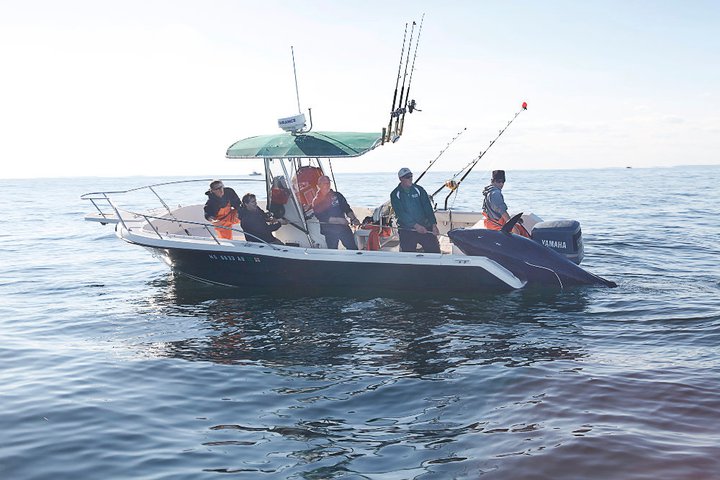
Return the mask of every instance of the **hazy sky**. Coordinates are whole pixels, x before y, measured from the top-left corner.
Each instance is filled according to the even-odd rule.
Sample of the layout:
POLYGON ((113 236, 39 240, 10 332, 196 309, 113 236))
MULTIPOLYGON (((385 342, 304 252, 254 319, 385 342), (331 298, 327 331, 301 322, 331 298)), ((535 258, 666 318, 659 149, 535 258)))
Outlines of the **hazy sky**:
POLYGON ((312 107, 315 130, 378 131, 388 122, 405 23, 426 14, 410 93, 423 111, 408 117, 402 140, 359 158, 335 162, 336 171, 396 171, 401 165, 421 170, 464 126, 468 129, 438 163, 438 170, 457 170, 483 150, 526 100, 529 105, 482 161, 482 170, 720 164, 720 1, 420 1, 384 1, 98 0, 77 1, 0 0, 0 177, 243 174, 259 167, 252 162, 224 159, 226 148, 240 138, 278 132, 277 118, 297 113, 290 46, 294 45, 302 110, 312 107))

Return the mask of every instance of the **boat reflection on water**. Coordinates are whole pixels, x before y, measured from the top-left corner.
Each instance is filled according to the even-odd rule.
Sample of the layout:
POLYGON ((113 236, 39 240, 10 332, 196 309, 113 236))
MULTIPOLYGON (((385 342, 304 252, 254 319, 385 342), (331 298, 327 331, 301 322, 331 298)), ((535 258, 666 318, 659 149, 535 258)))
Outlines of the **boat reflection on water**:
POLYGON ((558 430, 541 427, 564 389, 578 381, 579 358, 587 356, 581 333, 588 300, 582 291, 553 292, 545 295, 524 290, 474 299, 370 298, 325 297, 299 298, 260 296, 249 297, 236 289, 201 288, 193 281, 169 276, 148 285, 149 296, 135 307, 144 310, 150 302, 158 323, 144 326, 147 330, 133 336, 142 339, 139 355, 171 360, 170 370, 180 376, 191 405, 185 415, 198 419, 193 429, 203 426, 196 450, 207 458, 205 471, 247 474, 257 478, 268 473, 288 478, 340 478, 351 472, 359 479, 392 472, 413 472, 412 478, 463 478, 485 468, 484 459, 515 458, 518 448, 542 451, 558 444, 558 430))
POLYGON ((539 362, 578 358, 584 355, 582 344, 569 344, 581 327, 572 318, 581 319, 587 303, 585 291, 545 292, 517 291, 502 295, 489 295, 478 299, 362 298, 327 297, 297 298, 258 296, 249 297, 235 289, 220 290, 215 286, 202 287, 188 279, 176 277, 164 285, 153 285, 157 294, 152 301, 164 316, 175 317, 193 316, 200 326, 185 332, 185 338, 150 346, 153 354, 192 361, 208 361, 225 364, 257 362, 270 366, 340 366, 389 369, 400 375, 422 376, 438 374, 463 365, 501 364, 507 366, 524 366, 539 362))

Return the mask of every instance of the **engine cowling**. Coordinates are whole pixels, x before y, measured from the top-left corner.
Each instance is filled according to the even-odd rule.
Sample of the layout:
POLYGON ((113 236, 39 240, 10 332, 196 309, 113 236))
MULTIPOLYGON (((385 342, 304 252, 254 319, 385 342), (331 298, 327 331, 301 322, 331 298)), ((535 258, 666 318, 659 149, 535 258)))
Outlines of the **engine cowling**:
POLYGON ((579 221, 573 220, 557 220, 555 221, 546 221, 535 224, 531 233, 531 238, 535 241, 565 256, 575 264, 580 264, 584 256, 584 250, 582 238, 582 234, 579 221))

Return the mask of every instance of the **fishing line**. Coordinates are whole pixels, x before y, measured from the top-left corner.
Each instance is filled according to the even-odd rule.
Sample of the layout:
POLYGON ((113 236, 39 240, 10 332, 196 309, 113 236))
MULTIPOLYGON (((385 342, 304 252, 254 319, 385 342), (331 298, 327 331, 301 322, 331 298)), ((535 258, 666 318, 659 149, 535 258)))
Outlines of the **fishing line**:
POLYGON ((451 191, 446 197, 444 205, 444 210, 447 210, 447 204, 450 196, 458 190, 462 182, 469 174, 487 152, 520 114, 527 109, 527 102, 523 102, 521 108, 491 142, 485 150, 480 152, 480 154, 467 165, 450 180, 449 180, 434 192, 430 197, 432 198, 444 188, 447 186, 451 191), (456 183, 455 180, 456 176, 462 172, 466 171, 461 178, 456 183))
POLYGON ((532 267, 543 269, 547 270, 553 273, 557 279, 561 289, 565 289, 562 281, 559 275, 553 270, 547 267, 530 263, 526 261, 524 263, 532 267))
POLYGON ((449 148, 467 129, 465 126, 463 129, 456 134, 446 146, 444 149, 442 149, 435 159, 431 161, 427 168, 425 169, 415 181, 414 183, 417 184, 435 163, 449 148))

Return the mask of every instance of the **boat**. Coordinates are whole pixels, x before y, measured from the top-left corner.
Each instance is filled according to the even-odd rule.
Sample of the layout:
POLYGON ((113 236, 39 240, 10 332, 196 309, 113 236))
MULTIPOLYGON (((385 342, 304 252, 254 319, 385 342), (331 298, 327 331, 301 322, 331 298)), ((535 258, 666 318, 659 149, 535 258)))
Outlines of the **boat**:
MULTIPOLYGON (((544 236, 529 240, 507 231, 491 231, 480 227, 483 215, 479 212, 436 210, 442 253, 400 252, 397 228, 390 206, 386 204, 374 207, 352 207, 357 216, 366 221, 354 232, 360 250, 328 249, 320 229, 321 224, 310 208, 316 189, 317 178, 328 170, 323 161, 364 155, 381 145, 381 133, 311 132, 297 135, 283 134, 247 138, 232 145, 227 151, 227 158, 263 159, 265 167, 264 184, 267 211, 280 213, 289 222, 274 233, 284 246, 249 240, 240 228, 234 228, 233 240, 222 239, 204 216, 203 203, 170 209, 159 193, 164 187, 189 188, 195 193, 212 179, 198 179, 155 184, 124 191, 87 193, 81 197, 95 205, 97 211, 86 216, 85 220, 115 225, 116 235, 127 243, 147 248, 179 274, 207 283, 242 288, 249 292, 274 293, 290 292, 297 293, 383 294, 428 292, 464 296, 489 292, 508 291, 534 286, 565 288, 579 283, 613 286, 611 282, 590 274, 579 277, 567 277, 563 272, 570 269, 584 271, 577 266, 584 251, 578 222, 570 221, 570 230, 564 222, 542 222, 533 214, 522 214, 525 227, 532 233, 542 232, 544 236), (124 208, 121 198, 142 191, 152 192, 159 201, 156 209, 138 211, 124 208), (499 255, 487 249, 503 239, 509 244, 499 255), (279 204, 272 202, 278 189, 289 192, 279 204), (534 258, 523 257, 533 246, 534 258), (490 238, 490 242, 478 242, 477 237, 490 238), (549 274, 538 277, 537 271, 549 274), (563 254, 555 251, 570 249, 563 254), (468 235, 476 237, 474 244, 468 235)), ((224 179, 225 185, 238 185, 251 179, 224 179)))
POLYGON ((373 295, 403 294, 473 296, 491 292, 505 292, 534 286, 564 288, 573 285, 592 285, 613 286, 611 282, 591 274, 576 275, 582 255, 582 240, 579 225, 549 224, 531 213, 518 216, 515 221, 523 220, 526 229, 542 233, 542 238, 520 240, 510 231, 490 231, 482 228, 482 213, 440 209, 436 210, 441 253, 401 252, 396 221, 389 202, 377 206, 353 207, 356 216, 364 220, 354 233, 359 250, 328 249, 321 231, 321 223, 312 212, 312 201, 317 191, 317 180, 322 175, 332 176, 332 161, 358 158, 397 142, 403 131, 406 115, 418 109, 415 101, 402 93, 397 99, 397 81, 389 125, 374 132, 312 131, 312 114, 308 128, 302 113, 277 120, 282 133, 247 137, 232 144, 225 153, 228 159, 263 161, 262 179, 223 179, 229 187, 248 181, 262 181, 265 192, 264 209, 288 221, 273 234, 284 244, 260 243, 234 225, 232 239, 221 238, 216 229, 204 216, 203 203, 170 208, 160 192, 165 188, 188 188, 195 193, 212 179, 187 180, 150 185, 122 191, 86 193, 81 198, 94 204, 95 211, 84 218, 89 221, 115 225, 115 235, 127 243, 145 248, 163 261, 176 273, 202 282, 236 288, 247 293, 373 295), (137 210, 134 201, 124 202, 125 197, 145 192, 158 201, 155 208, 137 210), (507 248, 496 251, 500 239, 506 239, 507 248), (554 273, 550 275, 536 275, 537 270, 554 273), (526 256, 529 245, 534 253, 532 257, 526 256))

